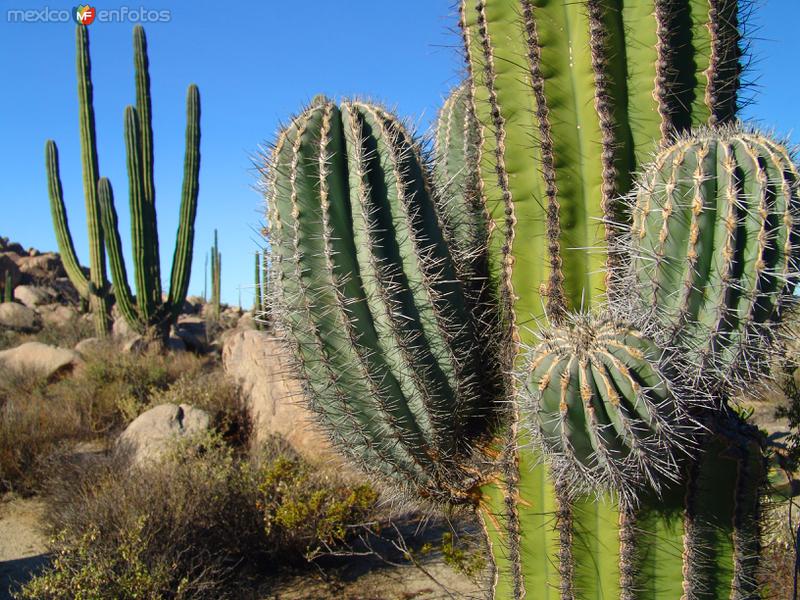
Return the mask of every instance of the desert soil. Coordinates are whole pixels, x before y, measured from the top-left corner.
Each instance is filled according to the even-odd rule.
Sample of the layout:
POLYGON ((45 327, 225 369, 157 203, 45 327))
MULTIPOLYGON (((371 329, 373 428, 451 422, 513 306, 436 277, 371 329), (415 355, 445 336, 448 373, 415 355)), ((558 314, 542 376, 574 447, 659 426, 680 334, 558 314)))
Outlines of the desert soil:
POLYGON ((41 528, 40 523, 44 508, 43 501, 36 499, 0 498, 0 600, 11 599, 9 588, 16 582, 26 581, 35 570, 46 563, 46 537, 41 528))

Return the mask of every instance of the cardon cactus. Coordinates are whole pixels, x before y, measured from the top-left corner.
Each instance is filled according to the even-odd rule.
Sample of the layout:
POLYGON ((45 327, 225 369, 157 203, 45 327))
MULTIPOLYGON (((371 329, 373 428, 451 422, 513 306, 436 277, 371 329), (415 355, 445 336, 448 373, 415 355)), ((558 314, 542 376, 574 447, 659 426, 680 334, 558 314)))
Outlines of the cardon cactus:
POLYGON ((10 270, 5 272, 3 291, 3 302, 8 303, 13 301, 14 283, 13 279, 12 274, 10 270))
POLYGON ((97 183, 100 177, 96 143, 88 27, 79 24, 76 28, 76 54, 82 167, 90 256, 89 276, 85 274, 78 261, 68 223, 59 170, 58 150, 54 141, 48 139, 45 150, 48 187, 52 217, 61 259, 68 276, 81 298, 88 301, 93 316, 96 335, 103 338, 110 329, 110 305, 108 295, 109 288, 106 272, 104 240, 97 194, 97 183))
POLYGON ((210 252, 211 261, 210 265, 211 271, 211 298, 210 302, 212 307, 212 315, 218 319, 220 315, 221 305, 221 256, 218 245, 218 233, 216 229, 214 231, 214 242, 210 252))
POLYGON ((746 343, 748 356, 763 356, 772 339, 754 324, 779 321, 795 276, 797 181, 789 155, 775 142, 734 129, 739 71, 738 5, 734 0, 464 0, 460 19, 469 63, 469 83, 446 102, 438 120, 435 176, 429 176, 415 144, 393 117, 370 104, 317 102, 282 132, 265 169, 276 299, 311 402, 336 444, 376 474, 419 496, 447 503, 471 503, 481 517, 492 556, 492 594, 497 598, 747 599, 757 597, 760 495, 766 480, 759 435, 729 407, 721 369, 706 369, 706 357, 727 361, 746 343), (690 241, 693 206, 677 199, 698 187, 704 228, 696 244, 690 241), (675 156, 680 144, 683 157, 697 157, 715 145, 719 166, 675 156), (627 201, 636 175, 660 147, 664 148, 627 201), (691 304, 688 316, 673 308, 687 289, 691 304), (684 259, 676 271, 668 269, 673 245, 684 259), (712 332, 712 354, 702 353, 703 331, 712 332), (701 169, 681 171, 684 159, 702 163, 701 169), (721 160, 731 146, 737 165, 721 160), (702 295, 685 283, 704 284, 702 295))
POLYGON ((134 28, 134 59, 136 79, 136 107, 128 106, 125 111, 124 127, 129 185, 133 255, 136 295, 132 294, 128 281, 118 228, 116 211, 110 182, 103 177, 98 184, 98 195, 117 304, 122 315, 134 330, 156 341, 164 341, 182 308, 188 288, 192 261, 194 230, 199 183, 200 151, 200 99, 197 87, 190 84, 187 93, 187 115, 184 173, 179 222, 173 258, 169 291, 166 300, 162 295, 161 275, 153 175, 153 153, 150 86, 146 40, 143 28, 138 26, 134 28))

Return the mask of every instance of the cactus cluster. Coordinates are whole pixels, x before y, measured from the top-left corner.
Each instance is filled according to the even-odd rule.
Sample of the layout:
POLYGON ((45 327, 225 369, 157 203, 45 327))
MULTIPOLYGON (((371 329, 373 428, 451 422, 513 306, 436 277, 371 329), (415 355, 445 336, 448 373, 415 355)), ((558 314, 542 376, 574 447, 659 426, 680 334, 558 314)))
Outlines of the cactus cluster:
POLYGON ((294 351, 307 398, 336 445, 370 472, 419 498, 476 508, 492 555, 494 598, 749 599, 758 596, 761 497, 766 484, 763 436, 735 412, 730 395, 767 371, 771 354, 781 349, 782 328, 799 275, 800 179, 791 154, 782 144, 736 122, 741 47, 736 0, 463 0, 460 13, 469 77, 447 99, 437 119, 432 162, 400 121, 381 107, 352 99, 337 104, 319 97, 282 131, 263 169, 269 219, 271 306, 294 351))
POLYGON ((106 251, 114 285, 113 296, 120 313, 134 330, 157 341, 165 340, 183 305, 189 285, 198 191, 200 156, 200 101, 198 87, 190 85, 187 94, 186 146, 180 214, 168 294, 164 298, 162 288, 155 196, 152 116, 149 69, 146 38, 142 26, 136 26, 133 33, 136 98, 136 105, 127 107, 123 115, 131 214, 131 233, 136 294, 132 293, 127 277, 111 184, 107 179, 99 177, 93 113, 88 28, 79 24, 76 29, 81 136, 84 176, 91 255, 90 278, 86 278, 77 259, 68 225, 59 174, 57 149, 54 142, 47 141, 46 158, 53 221, 65 269, 81 295, 89 298, 98 333, 104 336, 108 329, 109 293, 105 270, 106 251))

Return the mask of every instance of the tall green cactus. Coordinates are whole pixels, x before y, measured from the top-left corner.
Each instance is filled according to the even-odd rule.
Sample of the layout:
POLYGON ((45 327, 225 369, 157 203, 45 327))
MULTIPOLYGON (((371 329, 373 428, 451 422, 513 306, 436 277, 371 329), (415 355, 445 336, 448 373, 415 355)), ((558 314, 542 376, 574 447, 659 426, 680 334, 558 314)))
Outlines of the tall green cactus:
POLYGON ((216 229, 214 231, 214 242, 210 252, 211 258, 211 296, 212 314, 216 320, 219 318, 221 309, 221 254, 218 248, 218 233, 216 229))
POLYGON ((78 260, 68 222, 59 170, 58 151, 54 141, 48 140, 45 147, 48 188, 52 217, 61 259, 68 277, 82 298, 88 300, 94 320, 96 335, 103 338, 110 330, 110 304, 108 294, 109 288, 106 272, 104 241, 97 191, 97 183, 100 177, 96 143, 88 27, 79 24, 76 28, 76 52, 82 168, 90 254, 89 277, 85 275, 78 260))
POLYGON ((131 229, 136 295, 132 294, 128 281, 118 228, 116 211, 110 182, 103 177, 98 184, 98 195, 117 304, 126 320, 133 329, 155 341, 164 341, 182 309, 188 289, 192 259, 195 220, 197 204, 200 158, 200 99, 197 87, 190 84, 187 93, 187 118, 183 184, 179 222, 173 259, 169 291, 166 299, 162 296, 160 263, 153 177, 153 154, 150 89, 146 40, 143 28, 137 25, 134 29, 134 61, 136 77, 136 107, 128 106, 125 111, 124 126, 130 199, 131 229))
POLYGON ((460 13, 471 79, 444 104, 438 124, 434 184, 413 142, 394 118, 369 105, 347 101, 340 109, 320 99, 282 132, 265 170, 278 316, 292 343, 309 399, 336 444, 371 471, 426 499, 473 504, 482 520, 493 560, 495 598, 749 599, 757 597, 760 497, 766 476, 759 435, 728 406, 726 375, 734 371, 749 382, 744 360, 762 359, 779 337, 777 328, 798 276, 800 213, 797 170, 780 144, 734 127, 740 56, 736 0, 464 0, 460 13), (634 178, 661 145, 661 151, 634 188, 634 178), (456 426, 471 417, 471 430, 456 426), (483 360, 499 368, 487 374, 483 360), (448 371, 446 358, 460 356, 448 371))

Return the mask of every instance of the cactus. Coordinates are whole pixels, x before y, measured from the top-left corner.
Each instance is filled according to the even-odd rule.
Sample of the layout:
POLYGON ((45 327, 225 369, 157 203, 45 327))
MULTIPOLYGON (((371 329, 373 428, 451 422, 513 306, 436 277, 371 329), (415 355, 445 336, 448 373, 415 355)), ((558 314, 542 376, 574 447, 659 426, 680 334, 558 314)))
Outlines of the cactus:
POLYGON ((414 495, 448 504, 471 503, 481 518, 493 560, 495 598, 749 599, 757 596, 760 497, 766 480, 759 435, 729 408, 726 374, 741 371, 746 361, 768 355, 797 275, 797 175, 788 153, 776 142, 734 128, 739 72, 738 4, 733 0, 483 0, 463 1, 460 14, 471 78, 445 102, 437 126, 435 175, 397 119, 370 105, 347 101, 339 108, 319 98, 282 133, 265 168, 276 310, 295 352, 307 395, 334 442, 369 471, 414 495), (678 203, 677 194, 698 191, 705 228, 696 245, 691 239, 692 203, 678 203), (699 160, 711 147, 732 149, 737 164, 699 160), (661 143, 665 149, 634 188, 635 175, 661 143), (718 232, 726 247, 705 243, 718 232), (670 270, 673 246, 683 259, 670 270), (688 295, 691 311, 680 309, 688 295))
POLYGON ((256 250, 254 265, 254 292, 253 315, 257 330, 263 329, 265 313, 264 291, 264 286, 262 282, 262 269, 266 266, 262 264, 262 253, 256 250))
POLYGON ((155 341, 164 341, 182 309, 188 288, 192 258, 195 219, 197 203, 200 157, 200 99, 197 87, 190 84, 187 94, 187 117, 184 174, 179 223, 176 239, 169 290, 166 300, 162 295, 159 252, 153 176, 153 155, 150 87, 146 41, 143 28, 137 25, 134 29, 134 59, 136 79, 136 107, 126 107, 124 124, 130 199, 132 243, 136 296, 131 293, 122 251, 111 184, 103 177, 98 184, 98 194, 110 266, 114 283, 116 300, 122 314, 133 329, 155 341))
POLYGON ((551 461, 556 479, 568 481, 573 496, 603 490, 615 492, 629 503, 642 488, 660 491, 663 481, 678 481, 680 476, 679 456, 686 454, 688 443, 697 427, 688 417, 689 407, 706 401, 701 392, 688 388, 676 389, 686 372, 678 370, 673 356, 663 351, 643 332, 633 327, 622 325, 613 317, 573 316, 567 325, 540 331, 541 341, 528 352, 524 378, 520 385, 522 406, 533 432, 551 461))
POLYGON ((211 296, 212 314, 215 319, 219 319, 221 308, 221 297, 220 293, 221 279, 221 254, 218 249, 218 234, 216 228, 214 231, 214 243, 210 250, 211 260, 211 296))
POLYGON ((800 236, 800 220, 797 182, 800 176, 785 148, 758 132, 741 132, 734 128, 715 128, 683 136, 658 153, 652 166, 646 170, 631 198, 632 224, 628 251, 632 259, 628 289, 639 291, 635 311, 660 323, 672 336, 671 344, 681 344, 697 363, 718 371, 722 380, 752 377, 770 356, 764 352, 764 340, 774 338, 775 323, 793 301, 792 291, 800 275, 797 253, 800 236))
POLYGON ((281 133, 264 174, 267 182, 272 259, 275 314, 296 345, 296 355, 313 407, 342 448, 365 468, 425 498, 467 503, 477 475, 471 457, 484 438, 499 382, 493 366, 491 324, 478 320, 471 289, 459 278, 454 257, 450 254, 418 145, 401 123, 380 107, 352 100, 338 106, 320 98, 281 133))
POLYGON ((3 302, 6 303, 12 302, 14 297, 13 294, 14 288, 12 275, 10 271, 6 271, 4 284, 3 291, 3 302))
POLYGON ((110 330, 110 307, 103 232, 100 220, 100 211, 97 194, 97 183, 100 177, 96 143, 88 27, 79 24, 76 28, 76 52, 82 168, 90 254, 90 267, 88 278, 81 267, 76 254, 68 222, 59 170, 58 150, 54 141, 48 140, 45 148, 49 198, 53 222, 61 259, 68 277, 82 298, 88 300, 93 315, 96 335, 103 338, 110 330))

